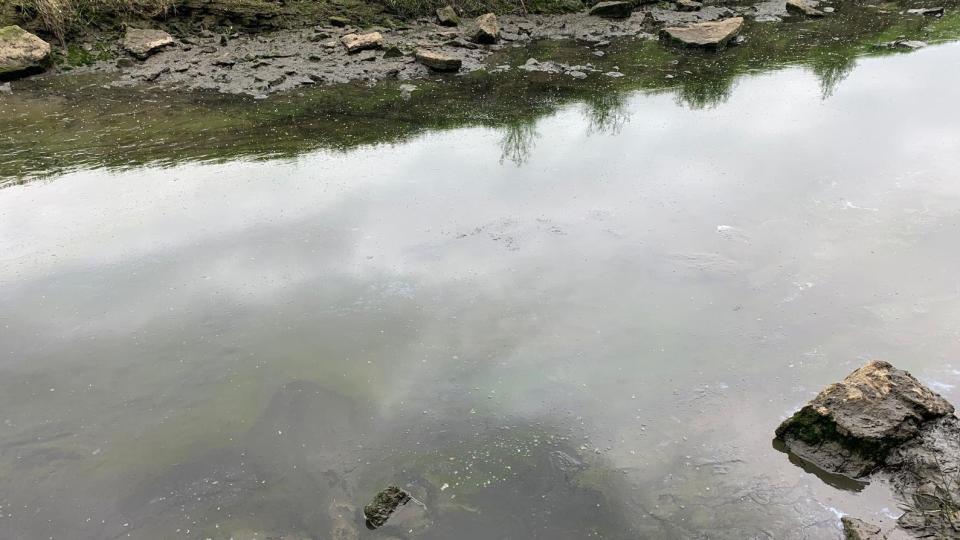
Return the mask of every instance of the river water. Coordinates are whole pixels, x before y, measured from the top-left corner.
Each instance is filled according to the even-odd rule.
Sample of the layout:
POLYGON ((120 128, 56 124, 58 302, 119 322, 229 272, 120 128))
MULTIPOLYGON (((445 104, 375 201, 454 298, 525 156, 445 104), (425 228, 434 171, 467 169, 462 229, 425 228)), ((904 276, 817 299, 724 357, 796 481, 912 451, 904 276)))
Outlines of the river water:
MULTIPOLYGON (((600 111, 575 98, 514 126, 432 125, 387 140, 336 147, 321 145, 274 153, 270 135, 260 132, 256 151, 211 158, 218 141, 190 141, 190 150, 115 166, 130 149, 98 140, 85 151, 108 157, 9 183, 0 195, 0 537, 5 539, 196 538, 560 539, 587 538, 839 538, 842 513, 888 523, 900 513, 883 486, 829 477, 799 466, 772 444, 774 427, 819 390, 870 359, 882 358, 910 371, 953 402, 960 402, 960 257, 960 115, 954 90, 960 82, 960 44, 946 42, 903 55, 861 58, 825 91, 823 76, 800 65, 740 73, 724 96, 695 106, 672 90, 626 92, 600 111), (407 488, 425 507, 376 532, 363 528, 362 505, 389 483, 407 488)), ((6 164, 49 163, 56 152, 20 145, 6 164)), ((69 141, 87 132, 65 120, 48 134, 69 141)), ((28 98, 1 97, 12 109, 24 112, 28 98)), ((63 101, 38 99, 43 113, 63 101)))

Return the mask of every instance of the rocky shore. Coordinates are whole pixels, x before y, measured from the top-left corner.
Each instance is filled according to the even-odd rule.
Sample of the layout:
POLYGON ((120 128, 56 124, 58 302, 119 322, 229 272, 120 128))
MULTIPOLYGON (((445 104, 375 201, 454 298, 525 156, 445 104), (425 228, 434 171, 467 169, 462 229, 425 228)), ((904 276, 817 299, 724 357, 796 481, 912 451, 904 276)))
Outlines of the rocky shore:
POLYGON ((906 535, 921 538, 960 538, 960 421, 954 414, 954 407, 908 373, 885 362, 873 361, 853 372, 842 381, 827 387, 805 406, 776 429, 776 436, 793 454, 827 472, 859 479, 883 479, 888 481, 903 504, 904 513, 897 520, 898 530, 886 531, 854 517, 845 517, 843 521, 847 539, 876 540, 906 535))
MULTIPOLYGON (((490 13, 473 18, 464 16, 451 5, 437 10, 436 16, 416 19, 395 27, 362 27, 337 16, 312 26, 251 33, 219 28, 180 33, 158 21, 155 28, 128 26, 121 35, 93 35, 77 45, 95 58, 78 67, 59 64, 52 71, 104 72, 114 74, 114 86, 149 84, 189 90, 204 90, 261 97, 305 86, 358 82, 370 83, 386 79, 405 81, 480 70, 499 71, 514 69, 558 73, 581 79, 590 76, 621 76, 617 71, 601 71, 589 63, 571 66, 536 57, 514 65, 495 62, 496 53, 510 47, 522 47, 537 40, 573 40, 600 58, 606 46, 616 39, 661 39, 664 47, 689 46, 714 50, 748 41, 751 24, 773 24, 785 19, 824 18, 837 10, 828 0, 815 4, 810 0, 767 0, 752 4, 723 5, 686 0, 647 3, 603 1, 582 12, 556 15, 498 15, 490 13)), ((51 45, 36 36, 11 25, 0 32, 0 75, 7 79, 42 71, 51 65, 51 45)))

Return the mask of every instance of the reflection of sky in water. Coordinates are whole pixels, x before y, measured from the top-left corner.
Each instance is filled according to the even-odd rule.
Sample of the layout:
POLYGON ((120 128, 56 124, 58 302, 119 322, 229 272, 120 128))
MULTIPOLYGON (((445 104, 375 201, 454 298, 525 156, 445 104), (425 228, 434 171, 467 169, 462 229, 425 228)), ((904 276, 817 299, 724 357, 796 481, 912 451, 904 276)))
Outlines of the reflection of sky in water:
MULTIPOLYGON (((670 95, 633 95, 616 108, 617 119, 596 119, 577 105, 512 132, 466 129, 429 134, 403 145, 311 154, 289 161, 195 165, 114 173, 86 171, 0 191, 0 344, 0 482, 3 507, 26 508, 52 521, 41 524, 25 514, 9 517, 17 534, 59 533, 86 516, 120 521, 137 510, 115 510, 124 487, 215 447, 236 443, 280 384, 303 379, 354 397, 373 423, 343 428, 368 464, 381 462, 406 426, 430 445, 429 429, 467 422, 459 414, 536 422, 558 429, 585 458, 623 472, 625 495, 616 499, 638 530, 656 536, 684 535, 658 523, 671 521, 683 531, 773 531, 776 537, 804 537, 800 529, 833 530, 833 510, 871 517, 884 497, 872 487, 860 495, 833 490, 769 447, 775 424, 814 392, 871 357, 882 357, 911 370, 956 401, 959 306, 956 245, 960 191, 960 114, 952 104, 960 47, 948 44, 903 56, 866 60, 823 101, 817 78, 799 68, 743 78, 723 105, 704 110, 683 109, 670 95)), ((339 476, 366 475, 350 462, 314 457, 339 476)), ((280 462, 282 450, 258 439, 265 463, 280 462)), ((124 530, 112 522, 81 534, 124 530)))

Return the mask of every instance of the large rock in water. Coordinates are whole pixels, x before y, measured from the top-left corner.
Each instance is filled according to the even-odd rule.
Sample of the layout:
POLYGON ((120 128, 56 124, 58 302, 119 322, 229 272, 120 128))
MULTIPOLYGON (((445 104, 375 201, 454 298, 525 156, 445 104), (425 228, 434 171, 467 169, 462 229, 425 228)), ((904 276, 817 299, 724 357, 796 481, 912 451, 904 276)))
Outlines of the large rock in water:
POLYGON ((629 18, 633 10, 633 3, 625 1, 604 1, 596 4, 589 10, 589 15, 611 18, 629 18))
POLYGON ((174 40, 172 36, 163 30, 142 29, 127 27, 122 44, 123 48, 136 57, 142 60, 164 48, 173 44, 174 40))
POLYGON ((467 30, 465 35, 473 42, 485 44, 494 44, 499 40, 500 34, 500 27, 496 15, 492 13, 487 13, 476 18, 467 30))
POLYGON ((681 27, 669 27, 661 30, 661 36, 687 45, 711 48, 722 48, 742 30, 744 19, 740 17, 733 17, 717 21, 703 22, 681 27))
POLYGON ((462 60, 442 53, 425 49, 417 49, 415 53, 415 57, 418 62, 433 70, 447 72, 458 71, 462 66, 462 60))
POLYGON ((906 371, 897 369, 885 362, 873 361, 856 370, 839 383, 830 385, 799 411, 777 428, 776 435, 793 453, 827 471, 860 478, 881 466, 892 449, 916 437, 926 423, 953 413, 954 409, 951 404, 922 384, 906 371))
POLYGON ((382 48, 384 44, 384 38, 380 32, 372 32, 363 34, 347 34, 341 37, 341 41, 346 48, 348 53, 355 53, 365 50, 382 48))
POLYGON ((0 79, 11 78, 32 72, 44 69, 48 63, 51 51, 50 44, 31 33, 24 30, 17 25, 0 28, 0 79))

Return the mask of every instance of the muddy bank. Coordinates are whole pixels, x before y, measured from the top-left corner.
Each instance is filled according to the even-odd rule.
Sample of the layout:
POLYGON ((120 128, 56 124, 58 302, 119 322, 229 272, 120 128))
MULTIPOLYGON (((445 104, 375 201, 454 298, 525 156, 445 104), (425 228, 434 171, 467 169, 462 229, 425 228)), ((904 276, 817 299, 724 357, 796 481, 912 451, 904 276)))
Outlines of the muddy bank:
POLYGON ((613 37, 632 37, 644 35, 644 15, 639 13, 627 19, 615 21, 581 14, 557 16, 501 16, 498 44, 478 44, 468 38, 463 28, 451 28, 423 20, 406 29, 366 28, 324 26, 298 30, 285 30, 265 35, 236 34, 231 37, 210 33, 180 40, 175 46, 164 49, 141 63, 122 59, 115 63, 98 63, 89 69, 99 71, 119 71, 120 79, 114 84, 125 85, 147 82, 194 90, 198 89, 255 95, 286 91, 306 85, 343 83, 355 81, 373 82, 385 79, 410 80, 429 77, 433 71, 414 57, 416 49, 427 49, 462 61, 461 73, 485 69, 491 55, 504 48, 540 39, 578 39, 588 46, 604 45, 613 37), (383 45, 351 53, 342 42, 343 36, 379 32, 383 38, 383 45))
MULTIPOLYGON (((601 69, 592 61, 577 63, 548 63, 558 59, 525 57, 522 62, 504 62, 505 51, 547 40, 570 40, 593 58, 602 58, 611 42, 627 39, 653 40, 665 36, 663 48, 678 48, 686 44, 713 48, 737 45, 751 40, 762 26, 787 21, 829 26, 833 18, 863 18, 892 12, 828 0, 817 3, 817 17, 788 7, 786 0, 766 0, 749 4, 732 4, 685 2, 636 5, 622 2, 606 2, 588 11, 555 15, 491 15, 493 27, 482 40, 474 34, 480 20, 441 13, 437 17, 422 18, 389 26, 355 25, 340 17, 324 19, 324 24, 259 32, 239 31, 230 26, 210 29, 168 21, 160 25, 170 32, 152 41, 131 41, 130 35, 143 29, 127 28, 126 35, 92 33, 56 57, 60 60, 57 72, 106 73, 116 79, 110 83, 119 87, 146 84, 178 89, 212 91, 261 97, 306 86, 389 80, 410 81, 438 76, 438 72, 468 73, 483 70, 495 72, 517 69, 565 74, 575 78, 585 78, 591 74, 621 77, 621 66, 601 69), (354 47, 352 39, 373 39, 369 45, 354 47), (696 25, 723 20, 718 27, 696 25), (728 28, 715 37, 716 28, 728 28), (733 23, 743 17, 747 23, 733 23)), ((925 15, 901 14, 894 15, 922 19, 925 15)))

